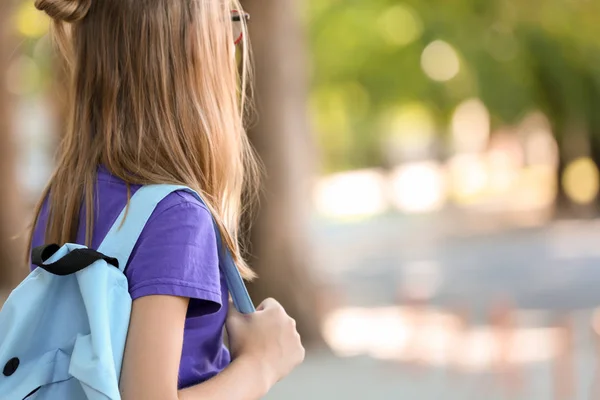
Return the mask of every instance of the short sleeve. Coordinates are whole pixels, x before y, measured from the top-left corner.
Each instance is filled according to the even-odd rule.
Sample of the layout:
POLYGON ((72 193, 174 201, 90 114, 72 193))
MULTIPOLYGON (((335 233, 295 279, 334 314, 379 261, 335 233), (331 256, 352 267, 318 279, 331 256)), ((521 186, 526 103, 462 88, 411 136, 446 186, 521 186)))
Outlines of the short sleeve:
POLYGON ((169 295, 189 298, 206 304, 207 308, 215 312, 222 306, 218 255, 215 232, 210 212, 192 195, 186 192, 175 192, 168 196, 159 204, 147 223, 132 253, 125 272, 129 282, 129 290, 133 299, 153 295, 169 295))

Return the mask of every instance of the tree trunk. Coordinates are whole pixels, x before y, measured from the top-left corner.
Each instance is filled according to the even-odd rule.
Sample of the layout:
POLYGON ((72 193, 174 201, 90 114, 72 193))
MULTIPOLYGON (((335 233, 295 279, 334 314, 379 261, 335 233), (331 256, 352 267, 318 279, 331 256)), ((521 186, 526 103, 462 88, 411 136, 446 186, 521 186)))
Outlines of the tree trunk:
POLYGON ((290 0, 266 0, 258 2, 253 0, 244 2, 245 10, 251 14, 250 34, 255 66, 255 99, 258 115, 257 122, 249 132, 250 138, 265 167, 266 174, 263 184, 263 195, 259 212, 251 232, 253 265, 260 278, 248 288, 256 300, 273 297, 280 301, 290 315, 296 319, 305 344, 318 345, 322 343, 315 288, 311 274, 312 262, 308 226, 311 200, 310 187, 314 154, 310 137, 307 110, 307 90, 305 38, 299 16, 298 1, 290 0))
POLYGON ((567 164, 567 161, 564 156, 562 151, 559 151, 559 160, 556 172, 556 187, 557 191, 554 203, 554 219, 565 219, 571 217, 572 207, 572 203, 567 194, 564 188, 562 180, 567 164))
MULTIPOLYGON (((591 144, 590 149, 590 156, 594 163, 597 169, 600 171, 600 141, 598 136, 600 132, 594 131, 590 133, 590 140, 591 144)), ((595 202, 595 213, 594 217, 597 217, 600 212, 600 192, 596 195, 595 202)))
MULTIPOLYGON (((23 236, 15 237, 23 232, 23 215, 19 198, 19 189, 16 177, 16 162, 13 129, 13 101, 4 84, 0 84, 0 187, 4 189, 0 190, 0 291, 14 287, 25 274, 23 236)), ((12 25, 10 19, 12 8, 12 1, 1 1, 0 6, 0 78, 4 78, 8 69, 11 55, 15 48, 10 29, 12 25)))

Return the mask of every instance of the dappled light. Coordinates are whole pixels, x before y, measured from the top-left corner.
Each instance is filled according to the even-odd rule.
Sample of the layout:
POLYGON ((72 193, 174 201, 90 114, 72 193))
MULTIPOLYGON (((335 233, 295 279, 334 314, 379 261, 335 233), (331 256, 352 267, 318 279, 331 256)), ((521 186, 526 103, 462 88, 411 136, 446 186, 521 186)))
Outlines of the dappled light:
POLYGON ((350 173, 342 173, 321 179, 316 186, 315 191, 315 200, 316 208, 324 215, 341 218, 351 217, 370 216, 386 211, 385 183, 381 172, 374 170, 370 171, 367 170, 350 173))
POLYGON ((325 337, 332 349, 342 357, 366 355, 379 359, 401 363, 420 363, 431 366, 455 368, 474 373, 492 370, 499 357, 506 351, 508 363, 525 365, 545 362, 552 359, 557 355, 560 344, 560 327, 526 327, 516 328, 510 332, 512 336, 508 343, 502 341, 498 329, 489 325, 474 326, 466 329, 461 329, 459 316, 433 309, 420 310, 403 307, 390 307, 378 309, 341 309, 326 317, 323 327, 325 337))
POLYGON ((441 165, 434 161, 424 161, 422 162, 408 163, 398 167, 393 171, 390 177, 391 195, 391 202, 397 210, 408 213, 418 213, 431 212, 439 210, 444 206, 447 194, 446 187, 446 176, 445 171, 441 165))
POLYGON ((459 105, 454 112, 452 119, 452 134, 454 149, 457 153, 470 152, 480 152, 485 150, 489 140, 491 125, 489 112, 480 99, 469 99, 459 105))
POLYGON ((599 188, 599 175, 598 168, 590 158, 580 158, 570 163, 566 168, 563 175, 562 180, 566 193, 574 202, 582 204, 587 204, 591 202, 597 197, 599 188))
POLYGON ((49 24, 49 20, 33 6, 33 2, 22 2, 16 13, 15 19, 18 32, 22 35, 29 38, 36 39, 40 38, 48 32, 49 24))
POLYGON ((381 33, 386 41, 395 46, 405 46, 419 39, 423 31, 423 23, 413 9, 409 6, 405 4, 397 4, 384 11, 379 20, 379 24, 381 33))
POLYGON ((453 78, 460 72, 460 62, 459 57, 456 51, 451 45, 446 42, 441 40, 437 40, 429 44, 423 51, 421 58, 421 65, 426 75, 433 80, 442 82, 451 80, 453 78))

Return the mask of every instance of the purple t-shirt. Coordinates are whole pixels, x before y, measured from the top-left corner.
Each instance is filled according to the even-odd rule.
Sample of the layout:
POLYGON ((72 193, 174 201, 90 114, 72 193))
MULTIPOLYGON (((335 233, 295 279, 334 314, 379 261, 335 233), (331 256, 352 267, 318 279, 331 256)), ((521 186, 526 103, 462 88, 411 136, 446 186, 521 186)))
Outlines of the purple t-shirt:
MULTIPOLYGON (((133 300, 144 296, 157 295, 169 295, 191 298, 185 324, 183 346, 179 374, 179 387, 183 388, 200 383, 216 375, 230 363, 230 355, 223 342, 223 329, 228 309, 228 292, 224 276, 220 273, 215 232, 210 212, 190 193, 180 191, 168 195, 157 207, 147 223, 131 255, 125 271, 129 285, 129 291, 133 300)), ((125 182, 110 174, 105 168, 99 167, 96 194, 95 224, 93 231, 92 248, 97 249, 127 202, 127 188, 125 182)), ((43 205, 33 236, 33 248, 45 244, 44 237, 48 214, 48 203, 43 205)), ((77 243, 85 244, 85 214, 82 208, 77 243)), ((131 186, 132 195, 140 186, 131 186)))

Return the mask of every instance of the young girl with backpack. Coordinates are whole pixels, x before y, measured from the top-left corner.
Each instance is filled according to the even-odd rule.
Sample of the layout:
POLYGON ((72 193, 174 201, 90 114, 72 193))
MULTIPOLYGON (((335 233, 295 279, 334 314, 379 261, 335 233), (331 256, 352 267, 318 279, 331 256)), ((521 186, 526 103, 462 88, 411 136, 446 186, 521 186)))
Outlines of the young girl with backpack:
POLYGON ((245 279, 254 276, 240 255, 238 237, 240 217, 256 184, 256 164, 243 127, 244 97, 247 82, 248 48, 243 46, 243 70, 240 76, 234 49, 246 32, 246 18, 237 1, 205 0, 36 0, 36 7, 52 17, 54 38, 66 60, 68 75, 68 117, 58 152, 57 166, 39 204, 31 237, 32 248, 47 243, 81 243, 96 250, 125 205, 141 186, 155 184, 185 185, 201 195, 203 203, 187 191, 175 191, 158 204, 137 241, 125 270, 133 303, 120 380, 121 395, 124 400, 215 399, 258 399, 303 360, 304 352, 294 322, 274 299, 265 300, 252 315, 242 315, 230 307, 228 287, 219 266, 219 251, 213 223, 214 216, 220 235, 245 279), (223 330, 226 325, 231 353, 223 343, 223 330))

